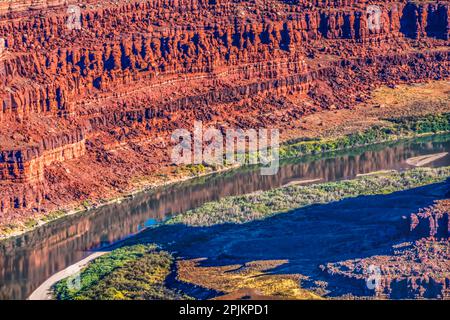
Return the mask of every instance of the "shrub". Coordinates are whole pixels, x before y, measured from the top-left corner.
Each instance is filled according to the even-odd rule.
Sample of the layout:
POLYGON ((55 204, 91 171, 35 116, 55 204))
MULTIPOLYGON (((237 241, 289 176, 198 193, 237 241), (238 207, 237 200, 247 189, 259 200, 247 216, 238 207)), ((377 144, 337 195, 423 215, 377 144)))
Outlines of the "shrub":
POLYGON ((110 253, 100 257, 91 262, 88 267, 81 272, 80 277, 81 289, 68 288, 67 281, 62 280, 55 284, 54 289, 57 298, 63 300, 74 299, 82 292, 98 282, 106 275, 118 268, 122 267, 128 263, 141 257, 146 253, 157 248, 153 245, 138 245, 130 247, 125 247, 115 250, 110 253))

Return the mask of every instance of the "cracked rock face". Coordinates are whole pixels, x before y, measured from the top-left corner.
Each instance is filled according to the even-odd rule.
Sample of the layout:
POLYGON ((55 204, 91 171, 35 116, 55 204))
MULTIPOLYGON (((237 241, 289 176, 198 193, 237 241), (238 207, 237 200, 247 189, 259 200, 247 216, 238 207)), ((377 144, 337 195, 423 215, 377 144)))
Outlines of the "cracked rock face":
POLYGON ((381 85, 449 78, 449 1, 416 3, 373 1, 291 1, 205 1, 201 0, 87 1, 75 8, 75 2, 58 0, 26 1, 0 1, 0 42, 4 44, 0 58, 0 218, 4 221, 36 211, 48 212, 69 203, 87 199, 99 199, 109 192, 127 189, 133 177, 148 175, 169 161, 170 134, 177 128, 191 128, 195 119, 224 130, 228 127, 254 128, 267 127, 288 128, 307 115, 321 110, 349 108, 367 99, 373 89, 381 85))
POLYGON ((349 283, 356 288, 359 294, 367 296, 375 296, 379 298, 402 299, 415 299, 419 298, 450 299, 450 248, 448 228, 448 214, 450 210, 450 200, 440 200, 434 206, 420 210, 420 212, 412 215, 411 233, 415 236, 419 235, 424 237, 413 242, 404 243, 393 246, 391 254, 374 256, 366 258, 350 260, 327 264, 323 269, 327 273, 329 278, 335 281, 349 283))

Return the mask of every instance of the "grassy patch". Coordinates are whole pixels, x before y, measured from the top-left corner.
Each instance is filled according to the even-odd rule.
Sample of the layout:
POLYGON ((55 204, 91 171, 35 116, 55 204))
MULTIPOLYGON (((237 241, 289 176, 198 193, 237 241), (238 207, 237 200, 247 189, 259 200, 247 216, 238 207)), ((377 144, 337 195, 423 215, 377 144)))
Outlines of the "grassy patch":
POLYGON ((394 128, 398 131, 407 133, 410 132, 419 134, 430 133, 445 132, 450 131, 450 113, 443 114, 432 114, 424 116, 416 116, 399 118, 387 119, 394 124, 394 128))
POLYGON ((326 152, 330 152, 379 143, 392 141, 424 134, 431 134, 450 131, 450 113, 412 117, 407 117, 386 119, 386 126, 374 126, 362 132, 354 133, 345 136, 329 139, 301 139, 289 141, 280 146, 280 158, 288 158, 311 154, 318 154, 326 152))
POLYGON ((47 215, 45 215, 42 219, 42 221, 47 222, 49 222, 57 219, 66 215, 67 213, 66 211, 62 210, 57 210, 52 212, 47 215))
POLYGON ((26 229, 30 229, 36 227, 38 225, 38 221, 34 220, 36 219, 31 218, 27 220, 24 223, 24 225, 26 229))
POLYGON ((7 236, 16 232, 17 232, 23 228, 20 224, 16 223, 8 223, 1 226, 0 227, 0 235, 2 235, 7 236))
POLYGON ((192 176, 197 176, 206 173, 208 169, 207 168, 204 164, 189 164, 191 165, 186 165, 185 168, 189 173, 192 176))
POLYGON ((98 258, 92 262, 79 274, 80 286, 75 289, 69 286, 67 279, 62 280, 55 284, 53 288, 57 299, 64 300, 95 300, 99 299, 103 300, 152 299, 179 299, 185 297, 178 293, 165 287, 164 282, 170 271, 173 261, 173 257, 167 252, 158 250, 155 245, 134 245, 136 246, 125 247, 117 249, 108 254, 98 258))

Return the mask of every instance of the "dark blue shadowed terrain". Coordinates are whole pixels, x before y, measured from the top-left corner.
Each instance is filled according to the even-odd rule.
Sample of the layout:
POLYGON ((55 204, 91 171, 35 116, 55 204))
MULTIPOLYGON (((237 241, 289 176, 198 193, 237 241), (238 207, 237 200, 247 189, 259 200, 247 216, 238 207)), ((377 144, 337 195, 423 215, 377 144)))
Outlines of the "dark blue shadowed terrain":
MULTIPOLYGON (((192 227, 179 224, 158 227, 146 231, 135 239, 129 239, 134 242, 156 242, 166 249, 176 252, 178 257, 189 258, 207 258, 202 265, 224 265, 239 264, 257 260, 289 260, 289 262, 270 271, 276 273, 297 273, 308 276, 315 280, 328 280, 318 266, 326 263, 390 253, 392 245, 413 239, 409 234, 409 222, 407 217, 421 208, 432 205, 435 200, 444 199, 450 188, 450 181, 386 195, 362 196, 322 205, 313 205, 258 221, 241 224, 227 224, 208 227, 192 227)), ((342 284, 336 284, 342 294, 342 284)))

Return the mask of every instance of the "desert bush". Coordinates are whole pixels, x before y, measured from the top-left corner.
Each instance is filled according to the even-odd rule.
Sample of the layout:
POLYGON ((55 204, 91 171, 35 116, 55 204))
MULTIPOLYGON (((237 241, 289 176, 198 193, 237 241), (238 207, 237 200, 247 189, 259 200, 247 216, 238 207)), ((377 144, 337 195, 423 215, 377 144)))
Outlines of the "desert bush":
POLYGON ((117 287, 121 288, 121 281, 128 278, 120 277, 125 273, 132 270, 137 271, 137 267, 143 267, 143 263, 148 262, 154 263, 150 269, 144 269, 149 278, 161 276, 161 270, 169 271, 172 257, 167 253, 162 251, 158 251, 156 245, 136 245, 134 246, 120 248, 113 251, 92 261, 80 274, 80 287, 76 289, 68 286, 66 279, 60 281, 54 285, 54 290, 56 298, 61 300, 82 299, 94 299, 100 296, 100 291, 104 297, 114 298, 126 298, 131 292, 131 285, 128 290, 121 291, 117 287), (112 275, 118 275, 118 277, 111 278, 112 275))
POLYGON ((103 278, 76 294, 73 298, 77 300, 144 300, 179 299, 187 297, 174 290, 168 289, 165 285, 165 280, 170 271, 171 266, 173 262, 173 257, 168 253, 164 251, 153 251, 145 253, 142 257, 135 260, 129 261, 124 265, 115 269, 104 276, 103 278))

